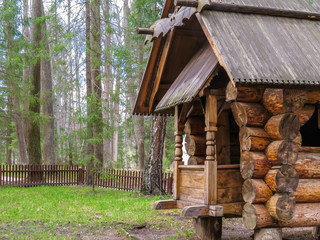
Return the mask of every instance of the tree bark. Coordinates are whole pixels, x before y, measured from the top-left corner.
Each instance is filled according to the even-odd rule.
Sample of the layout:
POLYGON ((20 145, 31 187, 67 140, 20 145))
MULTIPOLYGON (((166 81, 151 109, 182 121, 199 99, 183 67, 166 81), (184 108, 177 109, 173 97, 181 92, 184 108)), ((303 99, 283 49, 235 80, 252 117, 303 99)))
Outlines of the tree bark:
POLYGON ((260 88, 242 87, 240 87, 236 88, 234 84, 230 81, 227 86, 226 91, 226 101, 230 102, 235 100, 245 102, 260 102, 262 98, 264 90, 265 89, 260 88))
POLYGON ((275 115, 292 112, 296 111, 302 108, 304 105, 306 97, 306 92, 301 90, 281 89, 277 89, 267 88, 264 93, 262 102, 265 108, 274 115, 275 115))
POLYGON ((271 167, 271 165, 264 154, 260 152, 250 152, 246 151, 246 152, 241 153, 240 167, 240 171, 242 176, 244 179, 253 178, 261 178, 265 176, 271 167))
MULTIPOLYGON (((27 63, 27 60, 24 60, 25 66, 23 70, 23 80, 22 85, 26 92, 25 91, 26 96, 22 104, 23 106, 23 113, 24 111, 23 120, 23 128, 25 143, 27 146, 28 132, 28 124, 29 126, 28 120, 27 113, 29 110, 29 87, 30 83, 29 82, 30 72, 30 68, 27 63)), ((30 29, 28 23, 27 25, 27 21, 29 18, 29 1, 27 0, 23 0, 23 18, 24 22, 23 29, 23 36, 25 41, 29 43, 30 43, 30 29)), ((27 48, 24 49, 24 54, 27 54, 27 48)), ((25 164, 29 164, 29 160, 28 158, 28 162, 22 163, 25 164)))
POLYGON ((297 188, 295 192, 293 193, 297 202, 320 202, 320 179, 299 179, 299 183, 297 188))
POLYGON ((298 173, 300 178, 320 178, 320 153, 315 153, 299 152, 298 156, 298 160, 296 162, 294 166, 298 173))
POLYGON ((296 161, 298 157, 299 146, 293 142, 281 140, 279 141, 274 141, 270 143, 265 152, 268 159, 271 164, 274 165, 286 164, 293 165, 296 161))
POLYGON ((13 114, 15 122, 17 136, 19 152, 20 156, 21 164, 24 165, 29 164, 29 160, 27 151, 27 147, 25 139, 23 126, 22 122, 23 118, 21 118, 19 102, 15 97, 12 98, 13 104, 13 109, 14 107, 13 114))
MULTIPOLYGON (((31 82, 31 87, 32 87, 30 92, 31 100, 29 103, 29 111, 33 114, 29 121, 28 132, 28 143, 27 147, 29 158, 30 164, 36 165, 40 165, 42 161, 41 156, 40 133, 40 124, 36 116, 40 114, 40 104, 39 99, 41 86, 40 85, 41 80, 40 71, 41 67, 40 63, 41 61, 39 52, 35 52, 34 57, 34 62, 31 68, 32 79, 31 82)), ((42 34, 41 29, 41 22, 34 21, 42 16, 41 5, 42 7, 42 0, 32 0, 32 16, 33 20, 32 27, 32 37, 33 35, 32 44, 33 50, 41 49, 40 42, 42 34)))
MULTIPOLYGON (((53 103, 54 99, 53 98, 52 79, 51 68, 51 63, 50 59, 46 56, 50 56, 50 52, 48 38, 46 35, 47 30, 46 23, 47 22, 43 22, 42 27, 42 44, 44 44, 43 51, 45 55, 41 60, 41 93, 43 100, 43 114, 46 120, 43 126, 43 156, 44 164, 49 165, 56 165, 55 148, 55 139, 54 135, 55 127, 54 120, 53 103)), ((41 4, 41 9, 42 15, 44 15, 43 4, 41 4)))
POLYGON ((100 4, 100 0, 93 0, 91 4, 91 34, 92 38, 91 47, 92 52, 91 67, 92 80, 94 84, 92 84, 92 95, 94 116, 93 127, 93 138, 95 139, 94 148, 94 153, 95 157, 98 161, 96 166, 100 169, 103 165, 103 132, 102 109, 102 102, 101 95, 102 91, 101 76, 101 67, 102 63, 101 56, 101 33, 100 4))
POLYGON ((267 209, 263 204, 252 204, 246 203, 243 209, 243 218, 245 226, 250 229, 255 229, 267 227, 303 227, 320 226, 320 203, 297 203, 296 205, 294 214, 292 219, 285 221, 277 221, 272 218, 267 209))
POLYGON ((294 214, 296 204, 294 195, 291 193, 277 193, 271 197, 266 204, 266 206, 268 210, 270 215, 274 218, 280 221, 286 221, 292 219, 292 218, 294 214))
POLYGON ((91 39, 90 35, 91 31, 90 16, 90 0, 86 0, 85 6, 86 18, 86 79, 87 109, 87 120, 88 118, 87 127, 87 140, 89 140, 87 144, 87 154, 88 158, 87 167, 86 182, 88 185, 92 185, 93 181, 93 161, 94 149, 92 144, 90 140, 91 140, 93 136, 92 129, 92 124, 90 118, 92 111, 90 98, 92 93, 91 71, 91 62, 90 45, 91 39))
POLYGON ((254 231, 254 240, 282 240, 282 229, 280 228, 261 228, 263 229, 258 229, 254 231))
POLYGON ((243 184, 242 189, 242 193, 243 199, 245 202, 252 203, 264 203, 268 201, 272 195, 272 192, 263 179, 247 179, 243 184))
POLYGON ((266 132, 270 135, 271 138, 278 140, 292 140, 296 138, 298 136, 300 129, 299 117, 294 114, 280 114, 282 115, 277 115, 270 118, 266 124, 265 127, 266 132))
POLYGON ((315 109, 315 107, 314 105, 310 105, 308 104, 306 105, 302 108, 294 112, 299 118, 300 125, 301 127, 311 118, 314 113, 315 109))
POLYGON ((271 141, 270 136, 267 134, 263 128, 246 127, 242 127, 239 134, 241 149, 243 151, 263 151, 268 146, 271 141))
POLYGON ((184 131, 186 135, 194 135, 203 134, 205 131, 205 121, 203 117, 191 117, 186 121, 184 131))
POLYGON ((205 156, 190 156, 187 162, 188 162, 188 165, 203 165, 205 160, 205 156))
POLYGON ((166 124, 166 116, 152 116, 152 124, 150 136, 149 150, 145 165, 143 177, 143 184, 142 191, 147 194, 163 194, 162 183, 162 161, 164 144, 166 124))
POLYGON ((232 112, 235 120, 236 122, 239 127, 248 126, 264 126, 265 124, 268 120, 270 116, 269 112, 261 105, 257 103, 232 102, 231 106, 232 112))
POLYGON ((185 140, 186 144, 185 145, 187 154, 191 156, 200 155, 205 155, 206 153, 206 139, 205 135, 187 135, 185 140))
MULTIPOLYGON (((104 63, 105 61, 104 74, 104 89, 103 93, 104 97, 104 101, 103 116, 106 122, 106 131, 110 130, 111 126, 110 115, 111 102, 111 98, 110 91, 111 91, 110 82, 112 82, 112 73, 110 61, 111 61, 111 36, 110 32, 111 28, 110 21, 110 4, 109 0, 105 0, 104 5, 104 10, 105 34, 105 55, 104 63)), ((108 135, 103 141, 103 147, 104 153, 103 151, 104 156, 103 157, 105 165, 110 167, 112 164, 112 156, 111 139, 110 141, 111 135, 108 135)))
POLYGON ((289 165, 281 165, 283 166, 275 167, 271 168, 265 177, 265 180, 268 185, 272 191, 277 192, 294 192, 296 189, 298 185, 299 179, 299 175, 297 171, 295 170, 293 166, 289 165))

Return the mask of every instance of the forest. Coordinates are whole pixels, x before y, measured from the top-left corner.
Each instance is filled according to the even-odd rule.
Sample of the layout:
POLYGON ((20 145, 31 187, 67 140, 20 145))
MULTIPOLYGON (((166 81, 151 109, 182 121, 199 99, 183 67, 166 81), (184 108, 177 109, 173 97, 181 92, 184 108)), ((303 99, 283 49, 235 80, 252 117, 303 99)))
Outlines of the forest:
MULTIPOLYGON (((152 134, 152 125, 156 123, 158 117, 132 115, 132 111, 151 45, 144 45, 144 36, 139 36, 136 32, 137 27, 149 27, 160 16, 163 3, 158 0, 139 0, 127 1, 95 0, 89 1, 63 0, 45 1, 39 0, 0 0, 0 123, 0 164, 42 164, 51 165, 58 164, 77 165, 97 164, 105 167, 142 169, 149 153, 149 140, 152 134)), ((167 133, 164 140, 163 170, 170 168, 174 155, 173 119, 166 116, 163 121, 167 133)))

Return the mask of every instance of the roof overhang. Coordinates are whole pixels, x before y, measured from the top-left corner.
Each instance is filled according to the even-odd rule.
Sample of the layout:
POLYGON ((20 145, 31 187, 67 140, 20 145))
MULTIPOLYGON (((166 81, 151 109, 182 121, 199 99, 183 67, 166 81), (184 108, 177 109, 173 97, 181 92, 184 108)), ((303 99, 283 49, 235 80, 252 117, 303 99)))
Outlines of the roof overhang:
MULTIPOLYGON (((189 12, 190 16, 180 18, 179 24, 170 28, 155 24, 157 30, 153 33, 157 35, 149 36, 149 40, 153 40, 153 46, 145 74, 142 82, 134 111, 137 114, 152 114, 160 101, 195 53, 200 49, 196 47, 208 41, 219 63, 225 70, 232 82, 239 85, 262 85, 270 87, 307 88, 320 87, 320 20, 320 3, 315 0, 312 4, 300 0, 282 1, 273 1, 263 0, 259 1, 245 0, 222 0, 218 2, 206 0, 191 1, 189 11, 184 7, 184 13, 189 12), (193 34, 196 38, 188 38, 193 34), (197 33, 201 40, 197 41, 197 33), (199 12, 194 13, 195 7, 199 12), (188 49, 192 46, 192 50, 188 49)), ((172 113, 172 109, 159 108, 160 114, 172 113)), ((168 103, 167 107, 173 105, 168 103)), ((179 1, 187 3, 189 1, 179 1)), ((167 23, 171 21, 161 21, 167 23)))

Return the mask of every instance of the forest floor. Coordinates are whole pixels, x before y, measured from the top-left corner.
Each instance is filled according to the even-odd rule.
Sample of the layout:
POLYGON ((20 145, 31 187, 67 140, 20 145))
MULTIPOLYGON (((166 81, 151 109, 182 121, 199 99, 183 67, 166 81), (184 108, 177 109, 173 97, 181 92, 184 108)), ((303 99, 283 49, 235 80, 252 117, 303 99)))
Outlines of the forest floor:
MULTIPOLYGON (((93 191, 87 187, 45 187, 25 188, 3 187, 0 190, 0 239, 113 239, 138 239, 142 240, 173 239, 197 239, 193 230, 191 219, 182 218, 178 210, 156 211, 152 209, 152 203, 160 198, 144 196, 139 193, 121 191, 110 189, 97 188, 93 191)), ((224 219, 223 226, 223 239, 251 239, 253 232, 245 228, 241 219, 224 219)), ((299 229, 284 229, 284 239, 296 240, 301 239, 312 240, 311 228, 301 228, 299 229)), ((170 197, 162 197, 165 199, 170 197)))

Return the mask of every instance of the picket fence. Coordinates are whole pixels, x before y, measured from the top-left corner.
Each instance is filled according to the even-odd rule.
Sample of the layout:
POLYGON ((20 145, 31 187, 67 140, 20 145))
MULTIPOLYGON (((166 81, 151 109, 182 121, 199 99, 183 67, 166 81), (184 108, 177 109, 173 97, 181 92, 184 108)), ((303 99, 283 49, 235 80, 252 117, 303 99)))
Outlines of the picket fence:
MULTIPOLYGON (((86 175, 86 168, 76 165, 71 166, 57 165, 0 165, 0 186, 12 186, 29 187, 45 185, 59 186, 66 185, 80 185, 85 183, 86 175)), ((94 174, 94 185, 107 188, 111 188, 128 191, 141 191, 142 186, 143 172, 139 171, 129 170, 106 169, 98 174, 94 174)), ((171 173, 163 173, 162 180, 162 189, 168 194, 172 194, 173 174, 171 173)))

